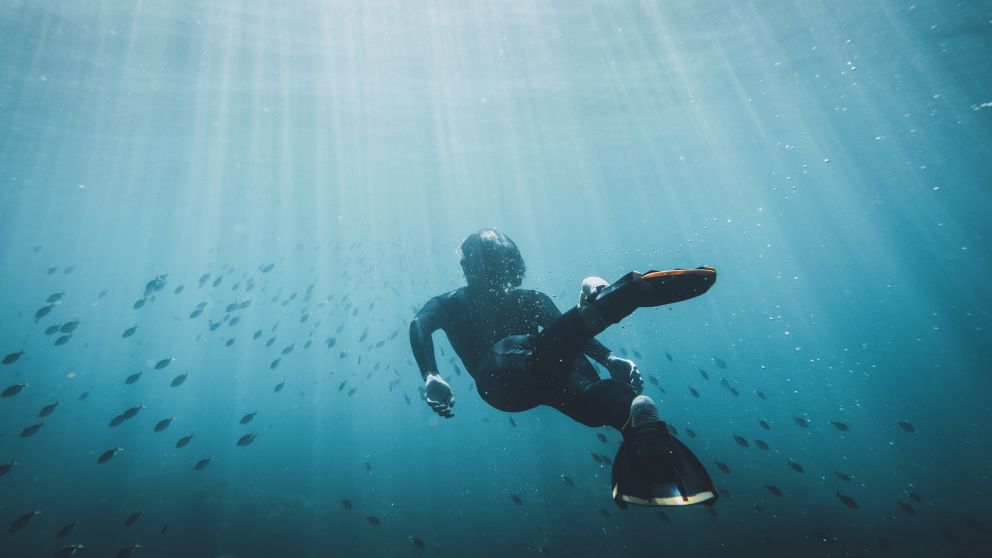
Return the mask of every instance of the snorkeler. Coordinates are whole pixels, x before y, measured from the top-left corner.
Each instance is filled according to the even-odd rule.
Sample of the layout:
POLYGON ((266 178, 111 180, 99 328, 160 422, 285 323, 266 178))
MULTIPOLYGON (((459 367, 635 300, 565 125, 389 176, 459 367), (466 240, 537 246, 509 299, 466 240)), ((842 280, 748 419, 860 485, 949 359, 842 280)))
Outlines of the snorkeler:
POLYGON ((451 418, 455 400, 450 386, 438 373, 431 333, 442 329, 486 402, 504 412, 520 412, 541 405, 551 406, 586 426, 610 425, 624 436, 613 466, 613 499, 623 509, 629 503, 652 506, 714 503, 718 494, 700 461, 668 431, 652 398, 642 395, 643 380, 635 362, 616 356, 594 337, 638 309, 673 303, 703 294, 715 283, 716 271, 712 268, 641 273, 631 272, 612 284, 594 276, 582 282, 578 304, 562 315, 548 295, 534 290, 519 289, 526 267, 517 246, 508 236, 490 228, 469 235, 461 244, 461 264, 468 286, 431 298, 410 323, 411 347, 425 383, 426 403, 442 417, 451 418), (601 379, 586 355, 608 369, 612 379, 601 379))

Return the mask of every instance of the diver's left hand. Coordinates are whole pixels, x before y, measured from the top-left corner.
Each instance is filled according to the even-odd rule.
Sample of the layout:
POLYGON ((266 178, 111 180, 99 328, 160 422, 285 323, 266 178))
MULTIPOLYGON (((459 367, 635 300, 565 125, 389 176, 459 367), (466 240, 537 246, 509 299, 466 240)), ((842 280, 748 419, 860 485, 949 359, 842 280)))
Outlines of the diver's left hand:
POLYGON ((622 358, 611 354, 607 357, 607 361, 605 366, 614 379, 630 384, 639 395, 643 390, 643 379, 637 366, 634 362, 628 359, 622 358))

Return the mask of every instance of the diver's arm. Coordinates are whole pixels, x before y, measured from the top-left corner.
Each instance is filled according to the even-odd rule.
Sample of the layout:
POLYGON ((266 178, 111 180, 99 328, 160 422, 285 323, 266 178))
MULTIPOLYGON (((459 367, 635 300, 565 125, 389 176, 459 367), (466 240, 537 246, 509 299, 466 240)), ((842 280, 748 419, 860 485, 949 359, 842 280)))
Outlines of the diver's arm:
POLYGON ((423 379, 426 379, 429 374, 437 374, 437 365, 432 337, 432 333, 441 327, 444 314, 443 307, 436 296, 428 301, 412 321, 410 327, 410 341, 413 353, 423 379))

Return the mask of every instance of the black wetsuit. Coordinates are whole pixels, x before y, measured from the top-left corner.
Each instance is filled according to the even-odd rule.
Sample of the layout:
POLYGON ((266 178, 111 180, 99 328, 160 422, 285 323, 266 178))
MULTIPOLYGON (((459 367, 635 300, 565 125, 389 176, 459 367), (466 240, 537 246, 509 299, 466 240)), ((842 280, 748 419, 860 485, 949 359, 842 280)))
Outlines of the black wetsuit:
POLYGON ((631 402, 638 393, 627 383, 611 379, 602 380, 585 354, 604 364, 610 351, 597 341, 574 308, 563 315, 546 294, 534 290, 514 289, 504 293, 476 292, 464 287, 433 298, 424 305, 411 324, 410 335, 413 351, 422 375, 437 369, 431 333, 439 329, 445 332, 452 346, 475 381, 481 397, 495 408, 510 412, 524 411, 543 404, 554 407, 575 420, 589 426, 610 425, 619 430, 627 420, 631 402))

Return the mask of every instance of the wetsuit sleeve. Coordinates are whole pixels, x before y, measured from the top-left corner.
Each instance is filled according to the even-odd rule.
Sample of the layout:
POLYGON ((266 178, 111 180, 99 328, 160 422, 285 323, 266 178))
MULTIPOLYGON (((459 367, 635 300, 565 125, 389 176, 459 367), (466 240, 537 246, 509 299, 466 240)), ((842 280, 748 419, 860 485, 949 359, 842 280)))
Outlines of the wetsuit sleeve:
MULTIPOLYGON (((538 292, 538 298, 537 303, 539 315, 539 324, 542 328, 562 315, 550 297, 543 293, 538 292)), ((583 352, 597 362, 605 366, 607 357, 611 354, 610 350, 593 337, 587 344, 583 352)))
POLYGON ((422 377, 426 377, 430 373, 437 373, 436 359, 432 337, 432 333, 437 330, 443 328, 447 315, 439 297, 434 297, 425 304, 412 321, 410 327, 410 343, 422 377))

